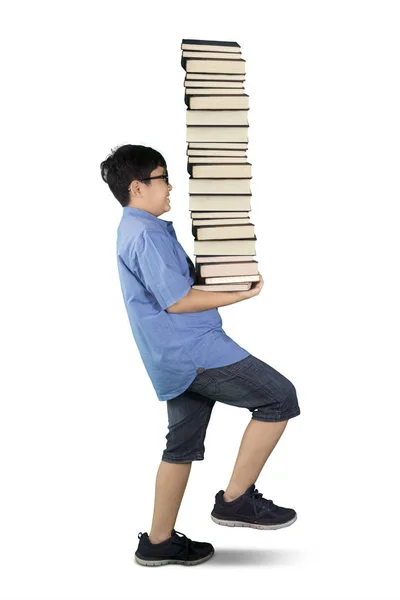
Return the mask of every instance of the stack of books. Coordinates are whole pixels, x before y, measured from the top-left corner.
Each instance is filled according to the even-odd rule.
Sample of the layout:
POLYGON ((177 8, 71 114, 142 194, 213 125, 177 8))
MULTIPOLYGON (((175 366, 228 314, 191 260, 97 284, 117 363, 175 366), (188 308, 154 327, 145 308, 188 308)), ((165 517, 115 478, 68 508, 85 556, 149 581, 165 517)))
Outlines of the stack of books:
POLYGON ((258 261, 254 259, 256 238, 254 224, 250 222, 251 196, 250 184, 252 176, 251 163, 247 162, 249 96, 244 92, 245 64, 238 42, 183 39, 181 64, 186 73, 184 83, 185 88, 187 147, 189 182, 189 208, 194 239, 195 271, 195 284, 192 288, 210 291, 225 291, 248 290, 254 281, 259 281, 258 261))

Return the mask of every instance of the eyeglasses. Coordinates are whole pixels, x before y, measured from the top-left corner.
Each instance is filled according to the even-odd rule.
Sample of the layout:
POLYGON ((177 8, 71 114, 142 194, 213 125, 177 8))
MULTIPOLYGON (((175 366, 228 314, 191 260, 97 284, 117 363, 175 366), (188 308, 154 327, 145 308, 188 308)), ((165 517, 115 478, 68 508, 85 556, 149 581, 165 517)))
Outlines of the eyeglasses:
MULTIPOLYGON (((154 179, 164 179, 167 185, 169 184, 168 173, 167 169, 165 175, 155 176, 142 179, 138 180, 138 181, 142 182, 154 179)), ((129 186, 128 191, 130 191, 130 187, 129 186)))

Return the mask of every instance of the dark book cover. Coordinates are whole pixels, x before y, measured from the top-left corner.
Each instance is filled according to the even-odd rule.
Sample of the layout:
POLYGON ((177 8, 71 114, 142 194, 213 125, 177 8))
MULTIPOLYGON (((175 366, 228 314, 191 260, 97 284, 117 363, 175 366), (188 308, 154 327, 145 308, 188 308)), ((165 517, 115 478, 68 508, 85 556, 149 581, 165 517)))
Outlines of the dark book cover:
MULTIPOLYGON (((222 111, 249 111, 250 109, 249 107, 243 108, 228 108, 214 109, 210 108, 194 109, 186 109, 186 111, 190 111, 192 113, 201 112, 205 111, 218 113, 222 111)), ((206 126, 222 126, 219 124, 210 124, 208 125, 203 125, 206 126)), ((203 126, 201 125, 187 124, 189 125, 187 126, 203 126)), ((231 126, 236 126, 234 125, 228 125, 231 126)))
MULTIPOLYGON (((234 125, 236 124, 231 125, 227 124, 209 125, 196 125, 188 124, 187 126, 188 128, 193 127, 236 127, 234 128, 238 127, 249 128, 249 125, 234 125)), ((200 143, 206 143, 203 139, 200 143)), ((189 140, 192 142, 193 144, 193 140, 189 140)), ((222 142, 217 142, 220 143, 224 143, 222 142)), ((229 141, 226 143, 230 143, 229 141)), ((243 143, 247 143, 249 142, 245 142, 243 143)))
POLYGON ((240 48, 240 46, 237 42, 233 41, 224 41, 206 40, 186 39, 182 39, 181 46, 181 50, 182 48, 182 44, 199 45, 199 46, 204 45, 211 45, 220 46, 235 47, 240 48))

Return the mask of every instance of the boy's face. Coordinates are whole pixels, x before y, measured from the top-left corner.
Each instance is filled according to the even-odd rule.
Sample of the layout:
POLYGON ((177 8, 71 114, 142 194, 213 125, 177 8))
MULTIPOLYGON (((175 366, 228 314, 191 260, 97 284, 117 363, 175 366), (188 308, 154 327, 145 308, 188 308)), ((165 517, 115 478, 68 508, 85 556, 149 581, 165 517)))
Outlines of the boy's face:
MULTIPOLYGON (((156 216, 158 216, 170 210, 169 192, 173 189, 171 184, 166 182, 162 177, 157 179, 152 179, 146 183, 133 180, 130 186, 130 199, 129 206, 144 210, 156 216)), ((155 177, 165 175, 167 170, 164 167, 160 166, 150 173, 150 177, 155 177)))

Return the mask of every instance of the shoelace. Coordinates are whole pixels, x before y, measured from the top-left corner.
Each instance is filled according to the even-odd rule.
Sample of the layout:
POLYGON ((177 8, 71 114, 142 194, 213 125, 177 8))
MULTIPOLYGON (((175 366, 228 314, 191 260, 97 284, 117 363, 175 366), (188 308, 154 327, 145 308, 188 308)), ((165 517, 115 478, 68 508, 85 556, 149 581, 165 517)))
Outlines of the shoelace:
POLYGON ((252 501, 254 512, 257 518, 264 516, 268 512, 269 512, 273 505, 273 501, 263 498, 263 494, 254 489, 250 495, 252 501), (257 509, 262 509, 260 508, 265 508, 262 510, 257 514, 257 509))
POLYGON ((182 554, 182 559, 186 561, 188 560, 190 553, 194 548, 193 547, 192 540, 188 538, 185 534, 179 532, 174 529, 173 532, 178 533, 183 536, 183 537, 178 540, 172 539, 172 543, 175 544, 180 545, 183 549, 184 547, 184 551, 182 554))

